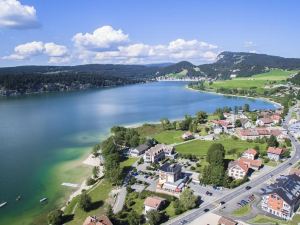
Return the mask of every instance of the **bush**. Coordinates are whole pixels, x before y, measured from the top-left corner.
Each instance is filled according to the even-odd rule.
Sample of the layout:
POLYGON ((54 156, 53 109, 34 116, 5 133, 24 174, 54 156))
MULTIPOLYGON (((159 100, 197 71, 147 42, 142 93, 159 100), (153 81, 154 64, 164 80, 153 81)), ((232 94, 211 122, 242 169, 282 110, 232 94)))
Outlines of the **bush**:
POLYGON ((55 225, 59 225, 63 224, 63 212, 60 210, 55 210, 51 211, 48 215, 48 224, 55 225))
POLYGON ((89 187, 90 186, 96 183, 97 181, 96 180, 92 178, 88 178, 86 181, 86 183, 89 187))
POLYGON ((79 203, 79 207, 85 211, 88 211, 91 207, 92 203, 91 198, 86 192, 83 192, 80 196, 79 203))
POLYGON ((196 168, 193 166, 191 166, 190 169, 194 171, 196 168))

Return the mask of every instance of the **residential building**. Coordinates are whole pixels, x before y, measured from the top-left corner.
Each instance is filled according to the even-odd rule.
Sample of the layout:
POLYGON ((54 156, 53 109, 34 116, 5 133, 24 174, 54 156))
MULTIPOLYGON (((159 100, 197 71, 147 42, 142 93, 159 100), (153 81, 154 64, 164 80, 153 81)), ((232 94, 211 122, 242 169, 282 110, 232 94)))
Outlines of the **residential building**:
POLYGON ((182 139, 185 140, 189 140, 194 139, 194 136, 192 132, 188 131, 186 132, 182 135, 182 139))
POLYGON ((254 149, 250 149, 246 150, 244 153, 243 151, 242 157, 245 158, 253 160, 257 157, 258 154, 256 150, 254 149))
POLYGON ((267 155, 269 159, 273 160, 278 161, 280 160, 282 155, 284 151, 284 149, 280 148, 273 147, 269 147, 267 151, 267 155))
POLYGON ((161 147, 163 149, 165 156, 165 157, 173 159, 176 158, 177 154, 175 151, 175 148, 171 145, 166 145, 162 144, 161 147))
POLYGON ((280 115, 278 114, 274 114, 271 116, 271 120, 272 119, 274 124, 279 124, 280 123, 282 119, 280 115))
POLYGON ((256 129, 240 129, 237 131, 237 135, 241 138, 239 139, 246 140, 254 140, 260 137, 259 134, 256 129))
POLYGON ((249 169, 248 165, 239 160, 235 160, 230 162, 229 161, 228 170, 228 176, 229 176, 235 179, 243 179, 248 173, 249 169))
POLYGON ((155 163, 165 158, 164 148, 162 147, 165 145, 159 144, 158 144, 153 147, 152 147, 145 152, 144 157, 143 157, 145 162, 150 163, 155 163))
POLYGON ((286 176, 281 176, 275 183, 267 187, 266 193, 262 195, 262 199, 261 206, 262 210, 274 215, 283 219, 290 220, 293 216, 294 212, 296 212, 299 207, 300 201, 300 177, 296 175, 290 175, 286 176))
POLYGON ((83 225, 113 225, 112 223, 106 215, 103 215, 99 217, 93 216, 88 216, 84 222, 83 225))
POLYGON ((251 121, 245 118, 241 118, 240 120, 243 128, 246 129, 254 127, 252 126, 254 125, 250 122, 251 121))
POLYGON ((189 177, 185 174, 182 173, 182 170, 180 165, 179 164, 175 164, 165 163, 159 170, 159 178, 157 186, 158 189, 173 193, 177 193, 182 191, 185 186, 185 183, 188 181, 189 177))
POLYGON ((273 124, 273 120, 269 117, 262 117, 264 118, 260 118, 256 121, 256 125, 259 126, 272 126, 273 124))
POLYGON ((130 155, 133 157, 137 157, 145 153, 150 147, 146 144, 142 144, 135 148, 130 150, 130 155))
POLYGON ((219 220, 218 223, 218 225, 238 225, 238 222, 237 222, 230 218, 222 216, 219 220))
POLYGON ((145 215, 148 211, 152 210, 156 210, 156 211, 160 209, 163 204, 164 204, 165 200, 166 199, 155 196, 151 196, 153 197, 147 197, 144 202, 144 213, 145 215))
POLYGON ((262 167, 263 163, 262 165, 262 160, 258 159, 253 160, 251 159, 245 158, 242 158, 238 159, 241 163, 246 164, 248 168, 250 168, 254 170, 258 170, 262 167))

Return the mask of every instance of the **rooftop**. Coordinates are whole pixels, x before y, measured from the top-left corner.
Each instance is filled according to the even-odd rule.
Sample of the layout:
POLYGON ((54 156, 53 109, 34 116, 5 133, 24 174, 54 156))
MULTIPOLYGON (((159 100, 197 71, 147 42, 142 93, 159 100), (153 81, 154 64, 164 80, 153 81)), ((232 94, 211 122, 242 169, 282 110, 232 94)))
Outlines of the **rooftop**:
POLYGON ((158 208, 165 199, 155 196, 151 196, 153 197, 147 197, 144 202, 144 205, 147 206, 151 207, 152 208, 158 208))

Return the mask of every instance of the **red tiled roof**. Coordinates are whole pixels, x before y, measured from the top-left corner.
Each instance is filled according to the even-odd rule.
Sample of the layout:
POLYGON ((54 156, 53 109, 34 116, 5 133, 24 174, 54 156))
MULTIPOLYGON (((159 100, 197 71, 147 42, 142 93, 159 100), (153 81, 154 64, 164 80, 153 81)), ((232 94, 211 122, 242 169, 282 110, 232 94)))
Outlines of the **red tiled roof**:
POLYGON ((84 222, 83 225, 113 225, 112 223, 106 215, 101 215, 99 218, 95 216, 88 216, 84 222))
POLYGON ((234 160, 236 161, 231 161, 229 164, 229 169, 237 165, 238 166, 243 170, 246 172, 247 172, 249 168, 248 165, 243 162, 244 161, 238 160, 234 160))
POLYGON ((271 154, 281 155, 282 154, 284 150, 281 148, 269 147, 267 151, 267 153, 273 153, 271 154))
POLYGON ((254 149, 249 149, 244 152, 246 153, 254 155, 253 156, 257 155, 257 151, 254 149))
POLYGON ((273 123, 273 120, 272 119, 268 117, 266 117, 258 119, 260 120, 265 124, 269 124, 273 123))
POLYGON ((218 224, 227 225, 236 225, 239 223, 235 221, 230 218, 222 216, 222 217, 219 219, 218 224))
POLYGON ((270 135, 270 132, 268 130, 264 129, 257 129, 258 134, 261 135, 270 135))
POLYGON ((151 207, 152 208, 158 208, 160 205, 165 199, 155 196, 151 197, 147 197, 145 201, 144 200, 144 205, 147 206, 151 207))
POLYGON ((253 160, 246 158, 240 158, 239 161, 240 159, 241 163, 243 163, 249 166, 250 167, 258 167, 258 168, 262 166, 262 161, 260 160, 253 160))
POLYGON ((277 129, 273 129, 275 130, 271 130, 270 133, 272 135, 277 137, 278 136, 282 134, 281 130, 277 129))
POLYGON ((241 129, 243 130, 239 130, 240 135, 243 136, 258 136, 259 135, 257 131, 258 130, 252 129, 241 129))
POLYGON ((281 116, 276 114, 275 114, 271 116, 271 119, 274 120, 281 120, 281 116))
POLYGON ((229 125, 232 123, 226 120, 213 120, 212 122, 214 123, 222 126, 225 127, 229 126, 229 125))

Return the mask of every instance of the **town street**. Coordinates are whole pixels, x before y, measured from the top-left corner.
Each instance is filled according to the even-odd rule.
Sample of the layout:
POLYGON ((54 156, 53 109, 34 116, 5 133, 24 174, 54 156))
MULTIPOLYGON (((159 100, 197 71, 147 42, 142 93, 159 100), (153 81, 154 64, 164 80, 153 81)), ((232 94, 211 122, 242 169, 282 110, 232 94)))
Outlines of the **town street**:
MULTIPOLYGON (((205 203, 198 208, 185 213, 184 214, 173 219, 167 222, 166 224, 173 225, 177 225, 189 223, 199 217, 205 214, 205 211, 211 211, 217 208, 222 200, 227 204, 229 202, 233 200, 246 192, 245 186, 249 186, 253 188, 265 183, 269 180, 275 176, 279 175, 283 171, 290 167, 298 161, 300 157, 300 144, 288 131, 288 135, 291 140, 294 151, 290 159, 287 160, 278 166, 273 170, 246 183, 234 189, 230 192, 222 197, 214 201, 205 203)), ((287 123, 290 119, 293 108, 291 108, 283 124, 283 128, 288 129, 287 123)), ((249 190, 249 195, 252 190, 249 190)))

